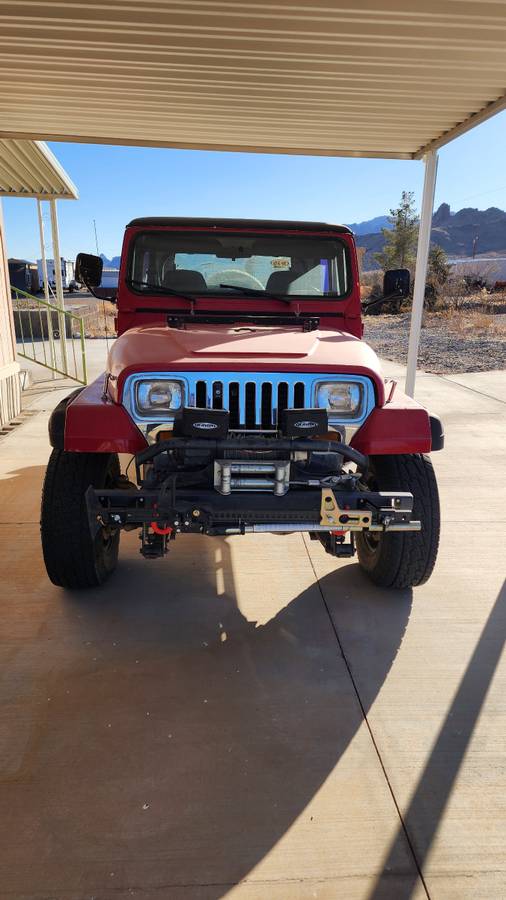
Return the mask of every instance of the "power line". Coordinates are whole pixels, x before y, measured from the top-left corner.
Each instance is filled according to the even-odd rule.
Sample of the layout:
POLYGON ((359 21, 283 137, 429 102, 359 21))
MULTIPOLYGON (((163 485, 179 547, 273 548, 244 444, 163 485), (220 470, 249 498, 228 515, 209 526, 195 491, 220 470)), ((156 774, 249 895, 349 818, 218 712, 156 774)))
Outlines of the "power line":
POLYGON ((462 202, 478 197, 493 193, 497 191, 504 190, 506 189, 506 185, 502 185, 504 186, 499 186, 489 190, 476 194, 463 198, 462 202))

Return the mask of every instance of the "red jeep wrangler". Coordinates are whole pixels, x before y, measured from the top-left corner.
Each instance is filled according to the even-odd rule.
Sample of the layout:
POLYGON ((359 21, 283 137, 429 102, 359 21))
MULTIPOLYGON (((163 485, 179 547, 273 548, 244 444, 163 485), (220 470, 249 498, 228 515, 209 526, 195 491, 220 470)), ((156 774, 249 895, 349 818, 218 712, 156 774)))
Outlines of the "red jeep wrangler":
MULTIPOLYGON (((363 341, 358 267, 353 235, 347 227, 319 223, 243 220, 142 218, 127 225, 117 289, 101 288, 102 260, 80 253, 76 276, 96 295, 117 301, 118 337, 110 351, 105 376, 61 401, 51 416, 49 431, 53 448, 43 488, 41 527, 44 558, 49 578, 57 585, 77 589, 101 584, 116 568, 121 530, 140 529, 141 553, 148 558, 162 557, 180 532, 212 535, 306 532, 335 557, 358 555, 359 566, 379 585, 398 589, 423 583, 433 570, 439 539, 439 509, 437 487, 428 452, 443 447, 442 423, 384 378, 375 352, 363 341), (121 474, 118 453, 134 457, 135 481, 121 474)), ((385 274, 384 294, 387 300, 407 294, 410 274, 398 269, 385 274)))

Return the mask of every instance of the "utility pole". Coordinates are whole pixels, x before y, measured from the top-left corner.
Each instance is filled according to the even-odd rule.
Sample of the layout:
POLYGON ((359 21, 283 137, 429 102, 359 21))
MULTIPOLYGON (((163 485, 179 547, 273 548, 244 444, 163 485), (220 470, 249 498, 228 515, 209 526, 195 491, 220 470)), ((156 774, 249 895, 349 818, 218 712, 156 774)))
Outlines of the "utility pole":
POLYGON ((94 233, 95 237, 96 251, 97 257, 99 254, 99 250, 97 232, 96 225, 96 221, 94 218, 93 221, 94 233))

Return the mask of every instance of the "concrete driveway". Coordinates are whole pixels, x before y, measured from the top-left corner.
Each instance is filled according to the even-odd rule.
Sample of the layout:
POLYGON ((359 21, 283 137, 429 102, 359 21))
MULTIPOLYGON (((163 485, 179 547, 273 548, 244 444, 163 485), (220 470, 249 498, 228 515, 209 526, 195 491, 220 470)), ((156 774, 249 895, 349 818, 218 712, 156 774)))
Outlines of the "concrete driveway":
POLYGON ((502 654, 506 630, 505 547, 506 513, 506 372, 464 376, 420 376, 416 395, 444 418, 448 449, 434 456, 442 496, 443 530, 438 566, 427 586, 397 594, 373 588, 353 562, 333 560, 304 537, 251 536, 225 539, 180 538, 164 561, 143 561, 135 533, 123 536, 119 571, 104 589, 74 596, 49 584, 42 564, 38 531, 40 488, 48 452, 46 421, 61 392, 38 387, 22 424, 0 440, 0 570, 2 574, 0 858, 0 898, 120 900, 124 898, 212 900, 225 896, 242 900, 381 900, 502 900, 506 895, 506 664, 502 654))

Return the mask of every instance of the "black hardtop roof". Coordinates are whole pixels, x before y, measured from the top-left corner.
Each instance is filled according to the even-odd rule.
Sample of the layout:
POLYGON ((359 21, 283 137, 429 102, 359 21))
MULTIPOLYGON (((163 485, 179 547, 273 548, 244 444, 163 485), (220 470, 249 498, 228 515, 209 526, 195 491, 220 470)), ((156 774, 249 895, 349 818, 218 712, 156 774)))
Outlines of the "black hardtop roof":
POLYGON ((242 230, 263 228, 284 231, 313 231, 317 232, 328 231, 351 234, 352 232, 347 226, 317 222, 280 220, 246 219, 222 218, 168 217, 142 217, 131 220, 127 226, 175 226, 179 225, 186 228, 199 227, 222 229, 235 228, 242 230))

